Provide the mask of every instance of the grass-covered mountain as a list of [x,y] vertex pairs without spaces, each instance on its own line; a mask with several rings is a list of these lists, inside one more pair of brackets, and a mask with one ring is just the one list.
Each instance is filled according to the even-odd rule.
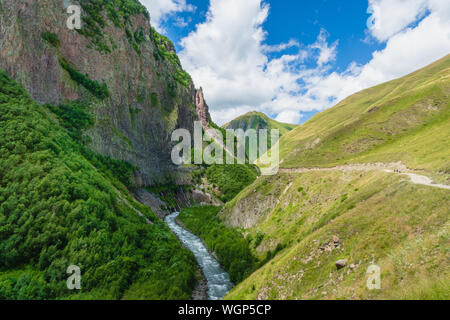
[[248,129],[253,129],[257,130],[264,129],[273,130],[271,129],[276,129],[280,130],[280,136],[281,136],[288,132],[297,127],[297,125],[291,124],[282,123],[269,118],[268,116],[263,113],[259,112],[253,111],[239,117],[224,125],[223,128],[236,130],[237,129],[243,129],[244,131]]
[[[267,135],[267,147],[269,150],[272,146],[272,142],[271,138],[270,131],[274,129],[279,130],[280,137],[293,129],[297,127],[297,125],[291,124],[282,123],[269,118],[268,116],[263,113],[254,111],[243,115],[222,126],[222,129],[230,129],[234,130],[241,129],[245,131],[249,129],[256,130],[258,137],[259,135],[259,130],[265,129],[268,130]],[[250,145],[247,140],[246,149],[246,153],[249,157],[249,147]],[[258,151],[258,157],[261,156]]]
[[[92,117],[79,103],[56,106],[39,104],[31,99],[24,89],[4,72],[0,71],[0,274],[0,299],[188,299],[195,284],[196,263],[192,254],[182,246],[164,223],[148,208],[136,202],[129,193],[124,184],[134,169],[129,164],[94,153],[85,146],[80,130],[93,122]],[[71,265],[80,266],[82,274],[82,291],[71,291],[66,288],[67,268]]]
[[[242,230],[257,257],[269,261],[229,292],[228,299],[449,299],[450,284],[448,242],[449,238],[450,190],[415,184],[407,176],[383,170],[390,167],[405,170],[404,166],[417,173],[431,177],[437,182],[449,184],[450,116],[450,55],[433,64],[408,76],[363,91],[351,96],[332,108],[317,115],[303,125],[284,135],[279,141],[283,162],[279,175],[259,178],[225,206],[220,216],[225,224]],[[381,290],[367,290],[367,268],[374,264],[381,267]],[[335,262],[346,259],[346,266],[338,270]],[[383,164],[367,166],[374,162]]]
[[450,83],[449,79],[450,67],[450,55],[405,77],[362,91],[347,98],[334,107],[318,114],[305,124],[285,135],[280,143],[282,166],[287,168],[300,167],[328,167],[340,164],[366,162],[391,162],[402,161],[410,168],[450,174],[450,133],[449,128],[450,106]]

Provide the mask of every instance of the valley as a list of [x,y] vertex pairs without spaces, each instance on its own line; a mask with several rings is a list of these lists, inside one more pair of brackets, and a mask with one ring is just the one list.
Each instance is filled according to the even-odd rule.
[[[219,127],[212,119],[202,88],[197,89],[190,75],[183,69],[173,43],[150,24],[151,13],[137,0],[80,0],[85,28],[77,31],[66,29],[65,2],[2,0],[0,6],[0,300],[186,300],[190,299],[233,300],[321,300],[450,299],[450,54],[406,76],[357,92],[298,126],[276,121],[261,112],[249,112]],[[207,164],[202,153],[200,161],[175,164],[172,152],[176,144],[171,134],[182,128],[191,138],[197,128],[200,134],[214,128],[222,133],[227,129],[280,130],[280,140],[271,142],[268,153],[258,156],[263,159],[280,148],[279,172],[265,176],[257,163]],[[214,146],[229,154],[226,143],[213,137],[189,144],[185,157],[192,161],[199,149]],[[81,290],[67,288],[68,267],[75,265],[81,269]],[[381,288],[373,290],[367,284],[368,270],[375,265],[380,271]]]

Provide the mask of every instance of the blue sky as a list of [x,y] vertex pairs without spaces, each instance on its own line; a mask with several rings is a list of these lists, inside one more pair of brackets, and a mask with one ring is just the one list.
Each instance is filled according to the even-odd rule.
[[450,1],[430,0],[276,0],[141,0],[149,9],[152,24],[174,42],[184,67],[192,76],[197,87],[202,86],[214,120],[222,124],[243,113],[254,110],[261,111],[280,121],[302,123],[316,113],[332,106],[350,94],[385,81],[405,75],[442,57],[450,52]]
[[[265,1],[270,4],[270,14],[264,26],[268,33],[266,43],[274,45],[287,42],[291,39],[297,39],[302,43],[307,44],[314,43],[322,28],[328,31],[330,42],[339,41],[339,50],[335,68],[343,70],[352,62],[366,63],[370,60],[372,52],[381,48],[383,46],[375,41],[364,41],[366,37],[366,23],[370,16],[367,12],[368,6],[367,2],[363,0],[324,0],[306,1],[292,0],[274,1]],[[195,29],[195,25],[205,21],[209,0],[187,1],[197,8],[195,12],[186,12],[170,16],[163,24],[164,32],[175,43],[177,51],[181,51],[180,40]],[[177,22],[181,17],[189,25],[180,27]],[[293,52],[288,50],[285,52]]]

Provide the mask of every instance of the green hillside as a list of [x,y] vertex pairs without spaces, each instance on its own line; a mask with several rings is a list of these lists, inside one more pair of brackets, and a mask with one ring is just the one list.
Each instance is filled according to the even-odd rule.
[[[330,171],[325,173],[313,172],[301,174],[285,174],[261,178],[238,196],[234,201],[226,205],[222,215],[228,225],[244,228],[247,239],[252,239],[252,246],[261,259],[277,253],[275,257],[234,288],[226,298],[233,299],[449,299],[450,278],[448,261],[450,191],[415,185],[402,177],[376,171],[366,172],[357,171],[353,172]],[[382,290],[368,291],[366,284],[368,267],[374,264],[380,266]],[[334,264],[342,259],[347,259],[347,266],[339,271]],[[335,245],[333,237],[340,239]]]
[[[346,99],[334,107],[317,115],[303,125],[284,135],[279,142],[283,161],[281,172],[275,176],[261,177],[224,206],[220,216],[227,226],[240,228],[251,243],[255,256],[269,261],[232,290],[226,298],[232,299],[449,299],[450,278],[448,254],[450,205],[449,190],[423,185],[414,184],[408,176],[384,171],[382,167],[345,166],[341,168],[332,168],[337,165],[381,162],[386,163],[401,162],[417,173],[428,176],[439,182],[449,184],[450,154],[450,55],[433,64],[408,76],[365,90]],[[368,267],[374,263],[381,268],[381,290],[369,291],[366,285]],[[346,266],[338,270],[335,262],[346,259]]]
[[411,168],[450,174],[450,55],[426,67],[403,78],[388,82],[352,95],[334,107],[318,114],[305,124],[285,135],[280,142],[282,166],[287,168],[300,167],[329,167],[339,164],[361,162],[392,162],[401,161]]
[[263,113],[254,111],[241,116],[222,126],[225,129],[243,129],[244,131],[248,129],[256,129],[254,130],[266,129],[270,130],[272,129],[276,129],[280,130],[280,134],[281,136],[292,130],[298,126],[294,124],[288,124],[279,122],[269,118],[268,116]]
[[[257,134],[259,134],[259,130],[265,129],[270,130],[278,129],[281,137],[298,126],[293,124],[289,124],[278,122],[270,118],[263,113],[254,111],[255,112],[250,112],[237,118],[226,124],[221,128],[226,129],[230,129],[234,130],[241,129],[245,131],[249,129],[253,129],[257,131]],[[267,147],[269,150],[272,146],[272,141],[270,137],[270,133],[268,133],[267,138]],[[249,143],[246,143],[246,153],[249,157]],[[258,151],[258,157],[261,156]]]
[[[43,106],[31,100],[23,88],[9,78],[4,71],[0,72],[0,299],[119,299],[123,298],[142,299],[188,299],[195,284],[196,263],[192,253],[182,246],[164,223],[158,219],[150,209],[135,202],[124,185],[133,168],[125,163],[94,154],[85,148],[81,131],[92,124],[92,120],[86,110],[90,106],[78,103],[69,103],[59,106]],[[80,266],[82,274],[82,290],[72,292],[66,288],[67,268],[71,265]]]

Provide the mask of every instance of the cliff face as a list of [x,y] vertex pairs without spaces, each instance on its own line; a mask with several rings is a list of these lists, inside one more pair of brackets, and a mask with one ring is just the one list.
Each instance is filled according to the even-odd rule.
[[[137,186],[164,182],[168,178],[177,175],[170,158],[171,147],[170,136],[175,128],[193,129],[193,122],[198,119],[194,102],[196,92],[191,79],[183,70],[170,41],[153,30],[149,22],[149,15],[143,6],[136,0],[113,1],[109,0],[58,1],[50,0],[1,0],[0,5],[0,67],[27,89],[33,99],[41,103],[58,104],[81,100],[90,103],[90,109],[95,116],[96,123],[87,133],[91,139],[89,145],[91,149],[104,155],[129,162],[140,168],[134,179]],[[67,7],[76,3],[82,7],[82,29],[70,30],[66,24],[68,18]]]
[[196,90],[195,95],[195,105],[197,114],[204,128],[208,128],[210,126],[210,122],[211,120],[209,112],[209,108],[205,101],[202,88],[198,89],[200,90]]

